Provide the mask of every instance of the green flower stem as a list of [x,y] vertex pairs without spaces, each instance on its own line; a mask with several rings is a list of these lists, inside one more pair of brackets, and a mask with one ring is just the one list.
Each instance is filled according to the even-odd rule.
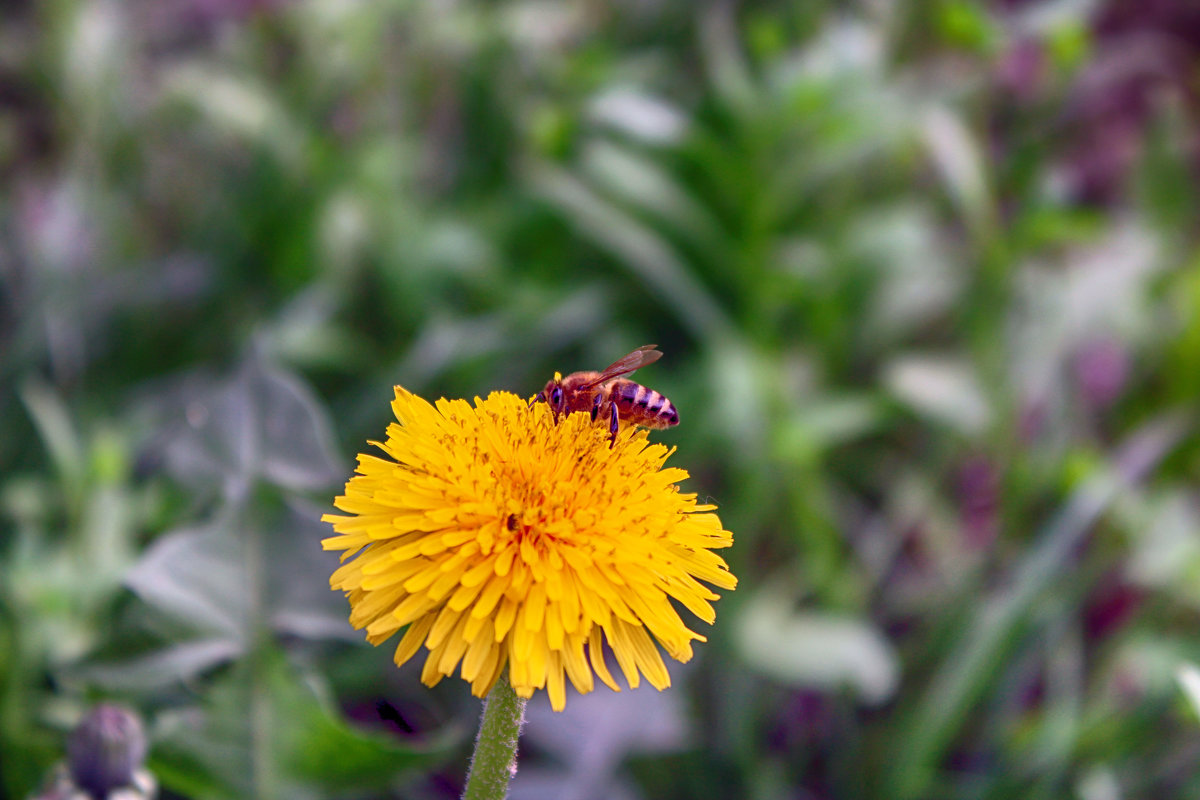
[[517,744],[524,717],[525,699],[518,697],[505,672],[496,683],[486,698],[480,728],[464,794],[462,800],[505,800],[509,783],[516,771]]

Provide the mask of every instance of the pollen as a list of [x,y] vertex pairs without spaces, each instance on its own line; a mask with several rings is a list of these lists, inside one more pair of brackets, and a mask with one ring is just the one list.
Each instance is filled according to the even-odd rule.
[[343,551],[342,564],[331,577],[331,588],[344,592],[350,602],[350,622],[377,645],[399,634],[394,657],[398,666],[426,650],[421,680],[431,686],[457,672],[481,698],[505,672],[520,697],[544,688],[555,711],[565,707],[567,679],[581,694],[593,690],[595,678],[619,691],[608,664],[610,653],[630,689],[644,679],[660,691],[671,682],[661,654],[682,662],[692,657],[692,642],[705,640],[682,619],[681,610],[709,625],[715,620],[716,589],[733,590],[737,581],[716,551],[733,543],[712,507],[678,488],[687,471],[663,466],[672,452],[632,427],[620,432],[611,448],[608,431],[584,414],[568,414],[556,423],[548,406],[502,392],[474,402],[441,399],[434,405],[397,386],[392,408],[396,418],[383,442],[372,442],[385,456],[360,454],[357,469],[334,504],[342,513],[324,515],[336,533],[322,542],[325,549]]

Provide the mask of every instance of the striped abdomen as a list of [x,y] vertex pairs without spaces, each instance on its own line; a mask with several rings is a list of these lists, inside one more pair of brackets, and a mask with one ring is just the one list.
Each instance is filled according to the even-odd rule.
[[679,421],[678,413],[672,403],[663,394],[626,379],[617,379],[607,386],[609,399],[615,404],[620,418],[634,424],[657,429],[676,425]]

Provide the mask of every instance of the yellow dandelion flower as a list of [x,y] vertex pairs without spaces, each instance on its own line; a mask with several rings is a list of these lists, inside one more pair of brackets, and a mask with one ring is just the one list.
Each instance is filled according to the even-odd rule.
[[433,405],[398,386],[392,408],[399,423],[389,425],[386,442],[374,443],[388,458],[359,454],[357,470],[334,505],[349,516],[326,514],[337,535],[323,541],[325,549],[346,551],[330,585],[345,592],[351,604],[350,622],[377,645],[407,626],[394,654],[400,666],[425,646],[428,650],[421,681],[432,686],[459,668],[475,695],[484,697],[505,669],[517,694],[527,698],[544,687],[556,711],[565,707],[565,675],[581,693],[593,689],[593,674],[614,690],[619,690],[605,662],[606,643],[631,689],[638,686],[641,674],[659,690],[671,681],[656,644],[677,661],[689,660],[692,640],[705,641],[682,621],[676,603],[707,623],[713,622],[715,593],[700,582],[731,590],[737,582],[715,550],[733,544],[710,505],[702,505],[675,485],[688,473],[662,465],[672,451],[647,439],[645,430],[624,429],[611,447],[607,431],[577,412],[555,422],[546,404],[533,404],[510,393],[493,393],[484,401],[440,400]]

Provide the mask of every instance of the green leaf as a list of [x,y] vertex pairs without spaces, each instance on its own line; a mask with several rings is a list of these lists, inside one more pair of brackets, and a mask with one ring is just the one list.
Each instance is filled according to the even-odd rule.
[[150,766],[166,788],[202,800],[223,800],[237,798],[318,798],[383,789],[402,783],[406,772],[433,764],[446,756],[456,737],[446,733],[416,746],[387,734],[364,731],[351,726],[324,698],[314,679],[308,680],[288,665],[280,652],[269,650],[222,676],[205,692],[200,708],[160,714],[154,727],[154,745]]

